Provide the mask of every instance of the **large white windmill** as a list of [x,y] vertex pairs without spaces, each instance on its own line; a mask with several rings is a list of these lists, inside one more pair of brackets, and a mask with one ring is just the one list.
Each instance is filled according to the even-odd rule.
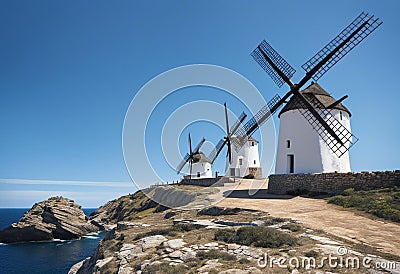
[[350,123],[350,112],[341,103],[347,96],[342,97],[337,101],[317,84],[313,83],[305,90],[300,90],[311,78],[316,81],[321,77],[350,51],[382,24],[380,19],[366,13],[362,13],[321,50],[301,66],[307,74],[296,84],[290,80],[296,70],[264,40],[256,48],[251,55],[280,88],[285,83],[291,88],[282,98],[277,94],[257,113],[239,129],[235,133],[235,147],[240,149],[252,134],[282,106],[285,105],[279,116],[281,124],[279,135],[276,165],[276,173],[297,173],[344,172],[350,171],[350,167],[348,151],[358,140],[351,132]]
[[[340,157],[332,151],[313,127],[304,117],[301,111],[306,111],[302,105],[299,105],[297,100],[291,99],[279,113],[280,123],[275,171],[276,174],[303,173],[345,172],[351,172],[348,149]],[[311,102],[319,102],[314,107],[321,115],[324,111],[329,110],[329,114],[345,128],[351,135],[350,120],[351,113],[346,107],[337,101],[317,83],[313,83],[300,93]],[[325,118],[330,120],[330,117]]]

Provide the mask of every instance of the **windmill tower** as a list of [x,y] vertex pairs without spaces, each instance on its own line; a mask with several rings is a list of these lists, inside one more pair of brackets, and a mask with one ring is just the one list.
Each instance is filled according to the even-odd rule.
[[[343,97],[336,101],[329,94],[316,84],[312,84],[307,90],[299,91],[311,78],[316,81],[349,52],[382,24],[380,19],[362,12],[358,17],[321,50],[301,66],[306,72],[305,76],[296,84],[290,80],[296,71],[264,39],[251,54],[256,61],[280,88],[285,82],[291,89],[282,97],[276,95],[258,112],[240,128],[235,133],[237,137],[233,140],[237,150],[241,148],[251,135],[281,107],[286,104],[279,116],[284,127],[280,133],[277,163],[277,172],[282,173],[307,172],[323,172],[336,171],[345,172],[350,170],[348,151],[358,140],[351,132],[349,119],[351,114],[341,103],[347,96]],[[301,164],[295,158],[295,153],[300,155]],[[313,153],[312,160],[308,159],[308,153]],[[304,117],[301,121],[297,113]],[[316,132],[311,134],[310,127]],[[302,145],[313,146],[307,148]]]
[[[297,104],[296,100],[290,100],[279,113],[280,123],[275,171],[276,174],[300,173],[351,172],[348,150],[339,157],[331,151],[327,145],[309,123],[304,118],[299,110],[303,107]],[[335,104],[336,100],[317,83],[313,83],[308,87],[300,92],[313,103],[317,99],[326,109],[330,109],[331,114],[346,129],[351,133],[350,122],[351,113],[345,106],[340,103]],[[317,112],[321,112],[316,104]]]
[[227,176],[240,177],[245,177],[251,175],[255,177],[261,177],[262,175],[260,164],[258,149],[258,141],[251,137],[247,138],[247,145],[243,145],[237,150],[232,150],[231,143],[238,143],[237,138],[235,134],[241,126],[241,124],[247,116],[244,112],[240,115],[238,119],[230,129],[226,103],[224,105],[225,110],[226,132],[226,136],[221,139],[216,146],[215,150],[210,153],[209,158],[213,164],[225,145],[227,146],[227,151],[225,175]]
[[179,174],[184,166],[189,162],[189,176],[188,174],[189,179],[212,178],[212,174],[211,161],[199,150],[205,141],[204,137],[197,145],[193,151],[192,148],[190,132],[188,136],[189,153],[187,153],[177,168],[177,174]]
[[249,137],[246,144],[241,147],[238,151],[232,149],[232,160],[230,163],[228,157],[226,163],[226,176],[243,177],[250,176],[256,178],[262,178],[262,170],[260,164],[259,154],[258,147],[258,141],[252,137]]

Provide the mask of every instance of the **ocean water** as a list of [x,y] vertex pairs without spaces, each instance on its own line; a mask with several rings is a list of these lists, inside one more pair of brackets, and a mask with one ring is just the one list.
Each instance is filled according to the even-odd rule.
[[[105,231],[100,233],[87,235],[82,240],[64,241],[58,241],[34,243],[4,244],[0,244],[0,273],[38,273],[42,274],[53,273],[67,273],[71,266],[77,262],[86,258],[92,255],[100,241],[105,237]],[[0,229],[4,229],[14,222],[18,221],[28,209],[0,209]],[[88,215],[96,209],[84,209],[85,214]]]

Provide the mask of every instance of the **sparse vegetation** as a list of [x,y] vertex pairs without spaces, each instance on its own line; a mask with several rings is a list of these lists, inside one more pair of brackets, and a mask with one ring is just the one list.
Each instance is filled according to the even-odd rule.
[[133,239],[133,240],[137,240],[145,237],[157,235],[162,235],[175,236],[180,232],[187,232],[198,228],[194,225],[192,224],[178,224],[167,228],[161,229],[156,229],[136,234],[136,235]]
[[289,230],[293,232],[297,232],[302,230],[302,227],[300,225],[292,223],[287,223],[289,224],[285,224],[280,227],[280,228]]
[[274,248],[284,246],[292,246],[297,244],[297,239],[293,236],[288,233],[279,231],[275,229],[261,226],[255,227],[242,227],[237,230],[230,229],[218,230],[215,232],[214,239],[218,241],[223,241],[229,243],[235,243],[248,246],[252,245],[256,247],[263,247]]
[[314,250],[311,250],[304,253],[306,254],[303,254],[307,257],[317,258],[318,254],[319,254],[318,252]]
[[395,187],[386,188],[364,191],[357,191],[352,188],[348,189],[344,191],[343,195],[339,195],[328,198],[328,203],[330,203],[342,206],[346,208],[354,208],[361,211],[369,213],[375,216],[396,222],[400,222],[400,186],[393,186]]
[[150,265],[146,266],[142,272],[144,274],[156,274],[160,273],[165,274],[186,273],[187,269],[185,266],[181,265],[168,265],[170,264],[166,262],[162,262],[164,263]]
[[254,212],[254,210],[237,208],[224,208],[213,206],[212,207],[208,207],[200,210],[197,214],[199,216],[204,215],[213,216],[230,215],[234,215],[239,213],[240,212]]
[[287,220],[283,218],[275,217],[277,218],[272,218],[265,220],[265,225],[268,226],[273,225],[284,222]]

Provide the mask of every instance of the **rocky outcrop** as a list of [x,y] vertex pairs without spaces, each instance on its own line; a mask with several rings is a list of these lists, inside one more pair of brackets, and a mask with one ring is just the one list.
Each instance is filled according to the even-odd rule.
[[115,224],[122,220],[127,221],[136,219],[137,216],[144,211],[148,213],[159,212],[167,209],[152,200],[140,190],[135,193],[123,196],[117,199],[108,202],[102,206],[90,215],[90,220],[94,221],[107,227],[110,225]]
[[0,242],[5,243],[9,243],[33,241],[46,241],[56,239],[68,240],[73,239],[77,239],[86,234],[99,231],[103,229],[103,227],[97,223],[88,220],[81,207],[72,200],[61,197],[52,197],[45,201],[35,204],[31,209],[26,212],[19,222],[13,224],[0,232]]

